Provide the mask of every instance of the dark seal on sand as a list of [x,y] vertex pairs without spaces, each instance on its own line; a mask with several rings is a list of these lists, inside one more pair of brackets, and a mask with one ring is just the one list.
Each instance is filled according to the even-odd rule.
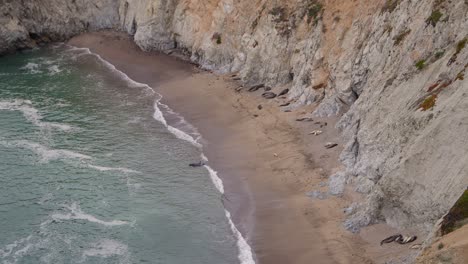
[[289,91],[289,89],[285,89],[281,91],[278,95],[278,96],[282,96],[287,94]]
[[262,98],[263,97],[267,99],[272,99],[276,97],[277,95],[275,93],[271,92],[266,92],[262,94]]
[[249,88],[248,91],[250,92],[254,92],[260,89],[261,88],[265,87],[265,85],[263,84],[257,84],[259,85],[255,85]]

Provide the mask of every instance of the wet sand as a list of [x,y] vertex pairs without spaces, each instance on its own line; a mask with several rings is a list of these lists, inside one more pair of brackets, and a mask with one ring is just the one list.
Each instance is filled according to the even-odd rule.
[[[142,52],[125,34],[112,32],[85,33],[70,40],[68,44],[80,47],[86,47],[114,65],[136,81],[148,84],[164,97],[162,101],[184,117],[199,130],[203,137],[204,150],[211,166],[216,170],[225,183],[226,195],[223,203],[232,214],[234,222],[244,235],[253,249],[257,263],[276,263],[280,264],[299,263],[372,263],[365,256],[365,240],[344,230],[342,223],[344,218],[343,209],[352,197],[347,194],[341,198],[333,197],[325,200],[313,199],[306,196],[307,192],[318,189],[327,190],[323,185],[332,173],[339,170],[338,156],[341,151],[341,146],[327,151],[323,146],[327,141],[339,142],[338,134],[334,127],[335,120],[313,120],[328,122],[327,126],[321,128],[314,122],[298,122],[294,120],[311,111],[311,106],[285,113],[277,106],[286,99],[265,100],[260,96],[261,91],[250,93],[246,91],[236,92],[240,84],[233,81],[230,75],[222,76],[199,70],[195,66],[164,54]],[[315,136],[308,133],[316,129],[324,130],[322,135]]]

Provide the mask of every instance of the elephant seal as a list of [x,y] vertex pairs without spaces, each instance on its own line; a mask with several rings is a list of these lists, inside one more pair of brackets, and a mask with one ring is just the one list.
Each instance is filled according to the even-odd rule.
[[262,98],[263,97],[267,99],[272,99],[278,96],[274,93],[272,92],[266,92],[262,94]]
[[278,96],[282,96],[287,94],[289,91],[289,89],[285,89],[281,91],[278,95]]
[[380,243],[381,247],[384,243],[390,243],[396,241],[398,239],[402,239],[402,235],[400,234],[396,235],[393,235],[382,240]]

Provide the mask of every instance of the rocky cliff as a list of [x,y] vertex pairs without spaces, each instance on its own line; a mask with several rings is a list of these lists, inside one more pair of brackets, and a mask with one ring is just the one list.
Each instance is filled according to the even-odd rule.
[[352,183],[356,190],[366,196],[365,201],[351,209],[346,226],[352,230],[382,220],[396,227],[416,227],[428,231],[441,216],[447,212],[468,185],[468,82],[465,78],[468,64],[468,0],[383,0],[379,1],[299,0],[270,1],[264,0],[239,1],[225,0],[104,0],[97,1],[77,0],[8,1],[2,0],[0,18],[0,53],[16,48],[30,47],[38,40],[61,40],[82,31],[113,27],[132,34],[136,43],[144,50],[166,50],[176,48],[186,51],[193,61],[208,69],[223,73],[236,72],[247,86],[262,83],[274,87],[280,86],[290,88],[289,97],[294,101],[292,107],[308,104],[317,105],[312,115],[323,116],[343,115],[338,125],[347,143],[341,157],[346,170],[331,177],[335,181]]

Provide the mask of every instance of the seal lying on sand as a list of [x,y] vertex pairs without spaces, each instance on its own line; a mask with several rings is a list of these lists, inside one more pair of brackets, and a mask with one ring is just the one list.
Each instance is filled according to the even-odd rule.
[[197,163],[190,163],[189,166],[192,167],[200,167],[205,165],[205,163],[201,161]]
[[380,243],[381,247],[384,243],[390,243],[402,238],[402,235],[400,234],[396,235],[394,235],[386,238],[381,241]]
[[416,240],[417,238],[417,236],[403,236],[400,238],[395,240],[395,242],[396,242],[400,244],[405,244],[410,243]]
[[388,237],[381,241],[380,245],[382,246],[385,242],[386,243],[396,242],[400,244],[405,244],[410,243],[416,240],[417,238],[417,236],[403,236],[400,234],[396,234],[398,235],[395,235]]

